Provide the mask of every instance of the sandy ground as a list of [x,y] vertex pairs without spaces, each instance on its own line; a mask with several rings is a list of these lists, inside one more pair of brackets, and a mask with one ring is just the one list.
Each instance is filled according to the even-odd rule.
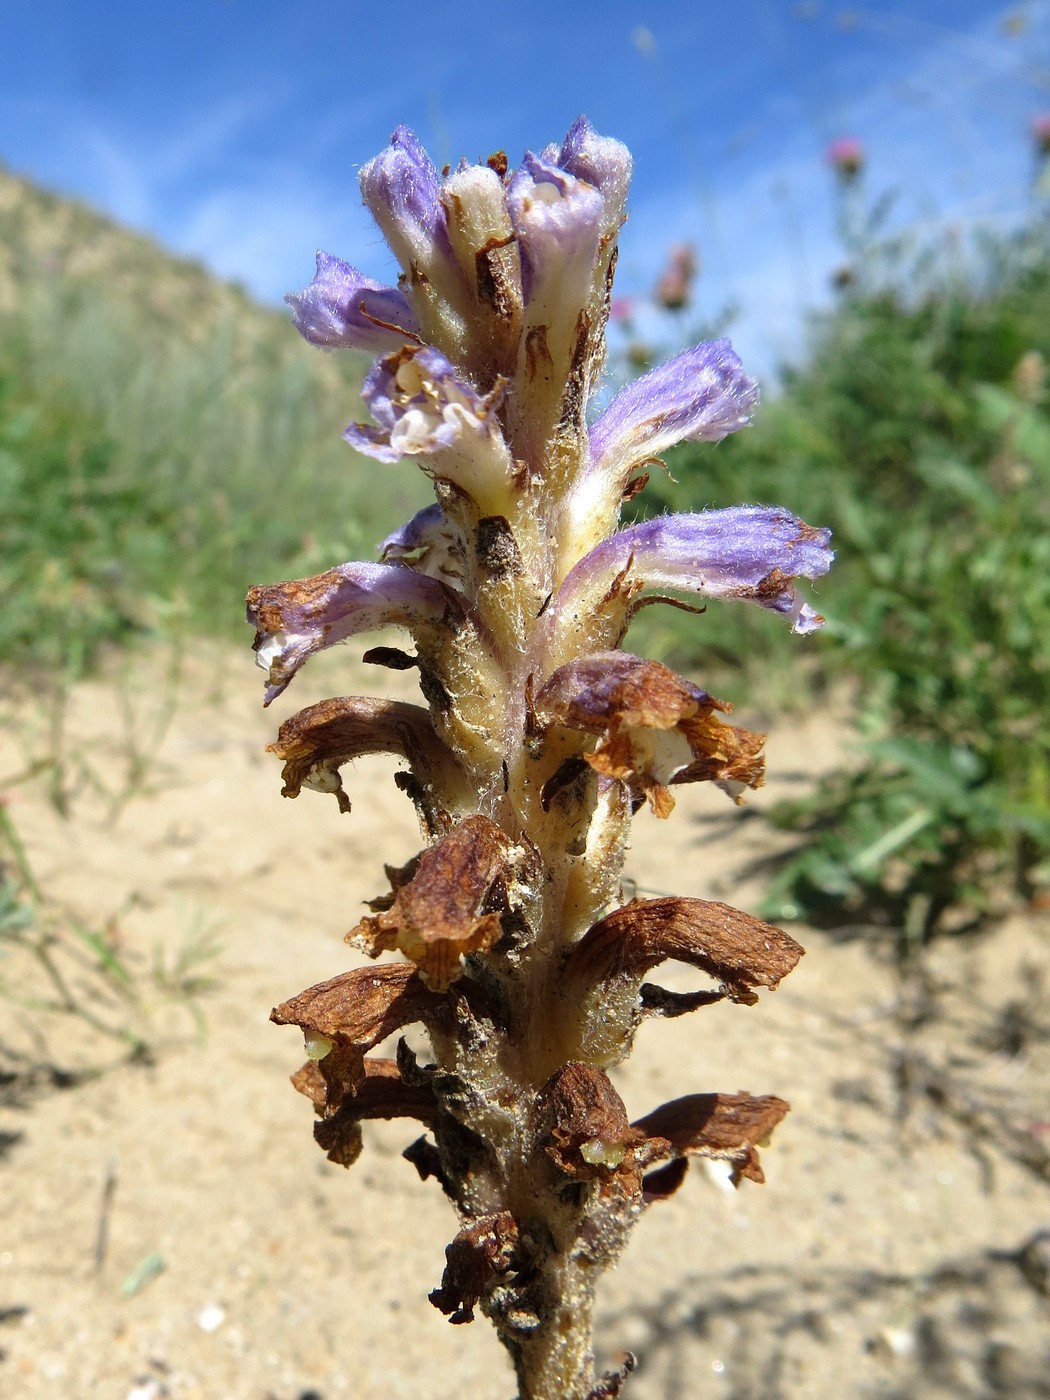
[[[147,1007],[153,1063],[118,1067],[67,1088],[47,1069],[97,1065],[117,1052],[76,1019],[0,1006],[0,1395],[138,1400],[509,1399],[514,1385],[485,1321],[453,1329],[427,1302],[454,1227],[446,1202],[398,1154],[416,1134],[408,1124],[366,1126],[366,1153],[349,1174],[327,1163],[311,1139],[311,1108],[286,1083],[301,1060],[299,1033],[267,1023],[272,1004],[352,964],[340,937],[381,884],[382,861],[403,862],[419,845],[410,805],[392,786],[390,762],[361,761],[349,781],[353,814],[314,794],[282,801],[276,761],[262,751],[285,713],[330,693],[387,691],[391,672],[356,671],[347,655],[318,658],[271,713],[260,710],[261,679],[246,659],[195,658],[174,719],[144,782],[114,820],[92,777],[118,786],[134,740],[165,693],[157,660],[121,687],[83,686],[71,697],[65,754],[72,817],[64,821],[43,798],[43,780],[10,784],[34,757],[56,752],[43,715],[11,702],[0,738],[0,782],[40,883],[67,913],[97,927],[116,913],[125,957],[148,987],[148,960],[159,948],[169,960],[202,930],[219,940],[202,1039],[181,1005]],[[626,1392],[634,1400],[829,1400],[833,1397],[1033,1397],[1050,1395],[1050,1251],[1036,1236],[1050,1225],[1046,1154],[1050,1144],[1047,921],[1017,917],[983,938],[941,946],[931,961],[932,1016],[907,1028],[886,940],[844,940],[794,927],[809,951],[797,973],[754,1008],[723,1006],[642,1028],[633,1060],[615,1076],[633,1117],[680,1093],[713,1089],[779,1093],[794,1106],[764,1158],[768,1184],[736,1192],[695,1168],[676,1197],[650,1210],[601,1296],[597,1345],[607,1362],[631,1347],[641,1363]],[[687,790],[668,824],[640,815],[628,869],[641,891],[723,897],[753,908],[758,888],[740,873],[771,838],[714,792]],[[842,733],[823,716],[770,735],[768,802],[796,775],[830,762]],[[32,975],[10,947],[0,969],[7,982]]]

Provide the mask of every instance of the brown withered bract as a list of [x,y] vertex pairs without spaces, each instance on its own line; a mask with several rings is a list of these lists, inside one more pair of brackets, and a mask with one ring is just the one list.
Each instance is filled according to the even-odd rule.
[[411,962],[351,970],[309,989],[272,1010],[270,1019],[278,1025],[297,1025],[306,1033],[330,1038],[334,1048],[318,1064],[328,1087],[329,1107],[336,1108],[348,1094],[354,1093],[366,1077],[365,1054],[394,1031],[418,1021],[426,1023],[448,1015],[448,1000],[425,985]]
[[506,1275],[512,1267],[519,1238],[518,1226],[511,1212],[505,1210],[485,1215],[463,1228],[446,1248],[446,1265],[441,1286],[430,1293],[430,1301],[456,1325],[473,1320],[474,1308],[490,1290],[492,1283]]
[[743,1177],[758,1183],[765,1181],[756,1147],[765,1142],[790,1108],[786,1101],[774,1096],[752,1096],[746,1093],[731,1094],[693,1094],[668,1102],[632,1125],[652,1140],[666,1140],[670,1150],[657,1155],[678,1157],[701,1156],[726,1161],[731,1165],[734,1182]]
[[719,995],[749,1005],[757,1001],[756,987],[776,988],[804,954],[803,947],[782,930],[721,902],[671,896],[645,900],[635,899],[598,921],[575,947],[565,965],[566,982],[594,986],[614,979],[635,980],[665,961],[679,961],[699,968],[720,981]]
[[570,662],[556,670],[535,697],[534,712],[538,721],[599,736],[597,746],[581,756],[596,772],[631,783],[647,798],[656,816],[668,817],[675,804],[667,786],[675,782],[714,781],[738,797],[740,789],[762,785],[764,768],[762,753],[764,737],[721,722],[715,712],[727,712],[731,707],[682,678],[661,663],[618,652],[601,652]]
[[347,936],[347,941],[373,957],[396,947],[416,964],[424,981],[433,991],[443,991],[461,975],[463,955],[490,949],[501,934],[501,915],[509,910],[509,888],[513,883],[513,845],[501,829],[488,818],[480,815],[465,819],[450,834],[421,854],[413,876],[397,890],[389,910],[364,919]]
[[[758,1000],[756,988],[774,989],[804,955],[801,946],[782,930],[720,902],[670,896],[647,900],[637,899],[609,913],[593,925],[565,956],[558,993],[575,1011],[576,1050],[604,1066],[614,1064],[628,1055],[637,1027],[646,1015],[678,1016],[722,1000],[751,1006]],[[642,981],[646,974],[666,961],[692,965],[715,980],[715,988],[675,993]]]
[[283,795],[294,799],[304,786],[335,795],[341,812],[350,813],[350,800],[343,787],[339,769],[361,755],[382,752],[397,754],[408,761],[416,777],[423,782],[443,781],[443,789],[465,786],[465,776],[450,751],[437,737],[428,711],[419,706],[397,701],[360,697],[333,697],[299,711],[281,724],[277,741],[267,747],[282,761]]
[[640,1178],[634,1153],[647,1141],[644,1133],[631,1127],[623,1101],[603,1071],[583,1063],[570,1062],[554,1074],[538,1092],[535,1108],[535,1140],[559,1171],[580,1180],[608,1178],[613,1172],[625,1171]]
[[362,1147],[361,1122],[366,1119],[416,1118],[426,1126],[432,1125],[436,1107],[433,1094],[427,1086],[406,1084],[396,1061],[369,1057],[364,1062],[365,1078],[356,1085],[353,1095],[341,1096],[337,1106],[330,1105],[327,1085],[323,1073],[315,1062],[307,1062],[292,1078],[293,1086],[310,1098],[321,1121],[314,1125],[314,1138],[334,1163],[348,1167],[358,1158]]

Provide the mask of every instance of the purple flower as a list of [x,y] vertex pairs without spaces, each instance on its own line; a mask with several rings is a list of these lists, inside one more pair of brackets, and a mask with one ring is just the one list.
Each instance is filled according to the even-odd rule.
[[457,373],[448,358],[433,346],[407,347],[376,362],[366,378],[361,393],[378,426],[352,424],[344,437],[356,450],[384,462],[395,462],[402,457],[436,453],[456,445],[461,438],[484,438],[500,430],[492,412],[503,396],[502,385],[483,397]]
[[302,336],[311,343],[322,348],[352,348],[375,354],[393,350],[418,339],[418,320],[403,293],[367,278],[354,267],[322,250],[316,253],[316,272],[311,284],[300,293],[287,295],[284,300],[292,307],[294,323]]
[[363,198],[405,271],[411,275],[412,265],[430,264],[436,244],[444,252],[450,252],[445,211],[441,199],[441,182],[439,174],[414,132],[403,124],[394,130],[390,145],[362,168],[359,179]]
[[834,557],[828,547],[830,531],[809,526],[785,510],[771,507],[737,507],[694,514],[678,514],[652,519],[622,530],[597,546],[571,570],[550,606],[551,627],[571,629],[582,618],[608,618],[610,630],[618,641],[632,612],[632,599],[641,589],[674,589],[705,598],[745,600],[790,617],[795,632],[805,634],[821,626],[823,619],[804,603],[792,584],[795,577],[816,578],[827,572]]
[[461,531],[446,515],[437,501],[417,513],[382,542],[379,553],[381,562],[399,564],[434,578],[442,579],[454,585],[462,584],[466,545]]
[[439,480],[450,481],[473,498],[484,513],[504,514],[512,507],[506,496],[512,475],[510,454],[496,411],[505,393],[502,379],[487,395],[480,395],[465,378],[457,374],[450,360],[433,346],[409,347],[377,361],[365,379],[362,394],[378,425],[352,424],[343,435],[353,448],[382,462],[394,462],[405,456],[426,458],[426,471]]
[[572,305],[562,309],[574,323],[579,307],[587,302],[603,219],[604,201],[598,189],[528,151],[520,168],[511,177],[507,191],[507,203],[522,254],[522,280],[526,305],[545,300],[553,283],[573,288]]
[[[512,176],[507,187],[507,204],[520,250],[524,310],[514,394],[509,399],[509,425],[516,455],[525,460],[541,458],[555,433],[582,439],[585,402],[603,363],[607,273],[614,250],[614,240],[608,232],[610,217],[603,194],[593,185],[545,159],[526,152],[522,165]],[[612,219],[618,228],[621,215]]]
[[572,485],[562,511],[567,551],[563,550],[563,568],[613,531],[633,470],[681,441],[716,441],[746,425],[759,396],[757,383],[746,375],[728,340],[723,339],[687,349],[622,389],[589,431],[589,459]]
[[659,455],[681,441],[717,441],[747,425],[759,396],[758,384],[745,374],[729,340],[722,339],[687,349],[621,390],[589,432],[592,469],[623,484],[635,464]]
[[460,353],[467,342],[462,315],[469,300],[464,273],[451,241],[440,175],[416,136],[407,126],[399,126],[394,132],[389,146],[360,170],[362,196],[404,272],[403,282],[421,324],[423,339]]
[[605,203],[602,233],[616,233],[623,222],[632,170],[632,158],[627,148],[617,140],[600,136],[582,114],[571,126],[560,148],[547,147],[541,155],[548,163],[560,165],[566,171],[596,188],[602,195]]
[[866,157],[865,149],[860,139],[845,135],[830,142],[825,151],[825,159],[842,181],[850,182],[862,172]]
[[450,588],[410,569],[391,564],[347,563],[312,578],[250,588],[247,600],[247,621],[256,628],[255,647],[257,665],[267,672],[266,705],[281,694],[310,655],[362,632],[386,626],[402,626],[418,637],[433,628],[448,627],[466,612],[466,606]]

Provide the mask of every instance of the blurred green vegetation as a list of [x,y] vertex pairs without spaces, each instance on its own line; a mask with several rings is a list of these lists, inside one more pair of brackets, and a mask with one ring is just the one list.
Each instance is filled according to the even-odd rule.
[[[1050,486],[1050,236],[1037,217],[1029,229],[962,254],[956,244],[910,259],[899,245],[853,250],[857,261],[833,308],[814,322],[808,352],[761,408],[754,427],[717,445],[678,449],[631,508],[637,513],[773,502],[834,530],[838,561],[831,575],[806,591],[829,620],[823,634],[802,642],[761,610],[719,606],[698,617],[655,607],[642,613],[630,645],[685,666],[759,725],[848,688],[864,741],[849,766],[771,817],[799,839],[771,876],[770,913],[885,923],[919,942],[938,929],[972,922],[1009,899],[1043,901],[1050,872]],[[0,171],[0,581],[8,601],[0,620],[0,654],[24,675],[78,676],[106,645],[176,628],[244,637],[240,600],[249,584],[312,572],[350,557],[373,557],[377,541],[429,497],[420,473],[356,462],[340,432],[356,411],[362,362],[317,354],[299,340],[285,318],[73,203],[54,199]]]
[[[784,392],[763,407],[753,428],[713,447],[683,448],[668,461],[677,483],[653,482],[660,504],[677,508],[759,501],[786,505],[814,524],[833,526],[838,559],[832,574],[808,592],[829,620],[823,635],[803,645],[749,609],[722,610],[687,622],[669,614],[655,639],[735,697],[748,694],[770,723],[779,709],[808,702],[830,685],[849,685],[864,740],[853,764],[820,783],[814,793],[773,810],[772,820],[802,839],[778,866],[766,907],[773,916],[884,922],[918,943],[941,927],[966,925],[1013,899],[1042,901],[1050,873],[1050,416],[1047,411],[1047,362],[1050,357],[1050,239],[1039,225],[1012,237],[986,241],[966,266],[955,249],[916,265],[884,257],[878,283],[856,279],[815,326],[808,358],[785,374]],[[799,649],[812,658],[800,674]]]
[[25,669],[77,675],[97,657],[99,647],[183,622],[188,630],[244,634],[241,601],[249,584],[310,572],[375,549],[375,544],[427,494],[416,473],[392,473],[390,488],[376,490],[375,469],[363,471],[340,434],[356,410],[362,361],[321,355],[300,341],[283,314],[256,306],[245,294],[72,202],[58,200],[0,171],[0,585],[7,599],[0,621],[0,655]]

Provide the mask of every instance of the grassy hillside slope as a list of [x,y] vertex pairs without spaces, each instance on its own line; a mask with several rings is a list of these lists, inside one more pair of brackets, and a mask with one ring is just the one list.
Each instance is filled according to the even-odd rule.
[[374,554],[376,542],[426,494],[417,472],[382,471],[359,462],[341,440],[342,429],[357,413],[362,361],[323,354],[301,342],[284,312],[257,305],[240,287],[215,280],[200,264],[178,258],[74,201],[58,198],[0,170],[0,586],[8,600],[0,625],[0,655],[23,663],[80,667],[103,643],[162,626],[174,613],[193,628],[226,631],[240,627],[246,586]]

